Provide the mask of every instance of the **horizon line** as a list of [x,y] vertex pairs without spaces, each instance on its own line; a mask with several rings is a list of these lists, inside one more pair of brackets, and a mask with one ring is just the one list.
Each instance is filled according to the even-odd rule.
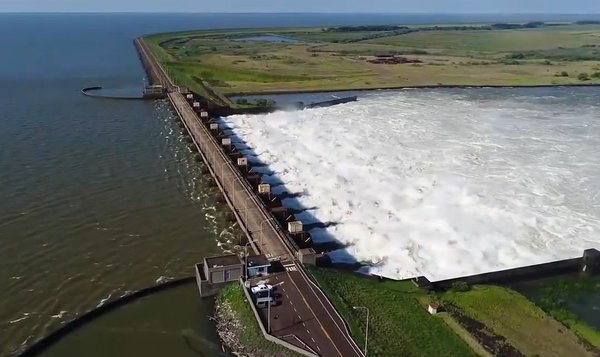
[[211,11],[188,11],[184,12],[180,11],[6,11],[0,10],[0,14],[236,14],[240,15],[251,14],[312,14],[341,15],[363,14],[376,15],[469,15],[554,15],[577,16],[600,16],[600,12],[588,13],[590,12],[392,12],[346,11],[339,12],[317,11],[307,11],[303,12],[289,11],[279,11],[275,12],[263,11],[237,12]]

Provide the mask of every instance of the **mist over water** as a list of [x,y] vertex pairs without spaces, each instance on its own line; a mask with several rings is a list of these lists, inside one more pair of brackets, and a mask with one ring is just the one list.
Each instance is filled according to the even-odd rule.
[[224,119],[286,186],[289,191],[305,193],[299,199],[304,207],[318,207],[309,212],[322,222],[339,222],[337,226],[310,231],[315,241],[335,239],[350,244],[349,248],[331,254],[334,259],[355,259],[373,264],[369,271],[393,278],[406,278],[423,274],[434,280],[580,256],[585,248],[600,248],[600,116],[599,89],[504,89],[425,91],[415,90],[369,94],[358,102],[326,108],[291,112],[278,112],[261,116],[235,116]]

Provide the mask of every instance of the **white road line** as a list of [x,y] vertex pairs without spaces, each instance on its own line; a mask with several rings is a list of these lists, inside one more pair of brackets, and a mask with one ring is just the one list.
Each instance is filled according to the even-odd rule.
[[317,344],[316,348],[320,351],[320,348]]
[[306,327],[305,323],[303,321],[302,323],[303,327]]
[[307,332],[310,334],[311,333],[309,329],[307,329]]
[[332,316],[327,307],[321,299],[319,295],[314,288],[318,290],[324,298],[330,308],[331,307],[336,315],[340,320],[344,321],[339,313],[332,304],[327,298],[318,285],[317,285],[310,279],[307,276],[302,270],[299,274],[307,284],[310,290],[313,294],[317,300],[325,310],[338,329],[344,339],[350,344],[353,349],[359,356],[363,356],[363,354],[354,340],[350,337],[350,332],[344,324],[344,329],[341,328],[335,318]]
[[299,315],[298,316],[298,317],[301,321],[302,317]]
[[297,310],[294,306],[293,310],[296,312],[297,312]]
[[315,339],[311,337],[311,340],[315,343],[316,343]]

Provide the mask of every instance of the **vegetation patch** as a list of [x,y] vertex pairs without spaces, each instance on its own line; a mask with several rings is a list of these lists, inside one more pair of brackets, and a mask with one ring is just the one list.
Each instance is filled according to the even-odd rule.
[[552,279],[537,283],[524,284],[515,288],[531,299],[541,308],[596,348],[600,348],[600,277],[581,276],[576,278],[568,277]]
[[217,331],[221,339],[226,346],[231,349],[234,354],[245,356],[300,356],[300,355],[279,345],[266,340],[263,335],[241,287],[239,284],[233,283],[224,288],[217,297],[215,308],[215,319],[217,322]]
[[[542,85],[600,84],[600,75],[595,76],[600,65],[600,48],[596,44],[600,35],[600,25],[592,23],[576,24],[555,24],[533,22],[521,24],[501,24],[425,26],[360,26],[354,27],[222,30],[183,32],[148,36],[145,40],[176,83],[190,88],[219,106],[239,106],[226,98],[234,94],[285,93],[293,92],[377,89],[425,86],[517,86]],[[381,60],[391,56],[405,56],[406,60]],[[267,40],[274,38],[286,38],[297,40],[280,42]],[[572,74],[563,77],[563,72]]]
[[370,356],[474,356],[475,354],[469,347],[442,319],[427,312],[426,305],[429,298],[427,293],[415,287],[411,282],[405,281],[396,282],[392,281],[381,282],[360,277],[353,274],[320,268],[314,268],[310,270],[325,292],[349,324],[352,334],[360,347],[365,346],[366,314],[364,309],[352,309],[356,306],[368,307],[370,315],[368,348]]
[[506,344],[512,346],[522,353],[529,356],[596,356],[596,351],[591,350],[581,343],[577,336],[555,320],[521,294],[506,288],[495,286],[474,286],[468,291],[450,291],[440,295],[440,299],[446,304],[454,307],[468,318],[479,322],[486,326],[494,335],[504,337]]
[[489,328],[484,324],[466,315],[452,305],[449,305],[445,307],[450,315],[473,336],[475,337],[480,344],[488,352],[495,356],[512,357],[520,357],[524,355],[507,341],[505,337],[497,335]]

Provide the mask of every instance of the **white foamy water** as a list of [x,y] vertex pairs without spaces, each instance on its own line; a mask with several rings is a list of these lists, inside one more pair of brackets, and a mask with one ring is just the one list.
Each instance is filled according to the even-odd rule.
[[293,112],[279,112],[258,116],[234,116],[223,119],[292,192],[305,192],[298,200],[302,206],[317,208],[297,216],[306,223],[315,221],[340,223],[324,230],[314,229],[311,233],[315,241],[337,240],[351,244],[349,248],[331,253],[334,260],[355,260],[376,263],[369,271],[393,278],[405,278],[424,274],[434,280],[580,256],[585,248],[600,248],[600,104],[590,97],[580,103],[576,95],[567,93],[571,98],[545,96],[540,98],[531,95],[515,96],[493,92],[488,96],[475,92],[440,92],[407,91],[369,95],[358,102],[334,107]]

